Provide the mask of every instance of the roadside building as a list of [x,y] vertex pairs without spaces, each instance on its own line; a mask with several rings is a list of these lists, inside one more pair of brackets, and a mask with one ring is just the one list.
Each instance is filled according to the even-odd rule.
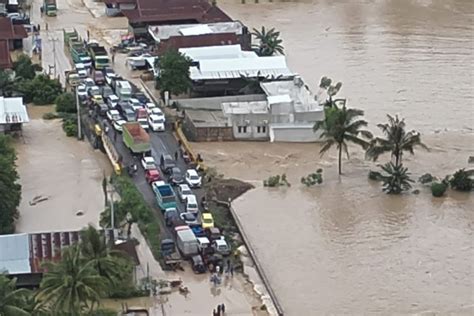
[[148,31],[155,43],[155,52],[161,54],[169,50],[176,50],[183,48],[224,45],[240,45],[243,50],[251,50],[251,35],[246,27],[240,21],[232,21],[230,22],[222,22],[202,24],[159,25],[153,25],[148,27]]
[[148,36],[148,27],[151,25],[191,24],[226,22],[232,22],[231,18],[219,8],[205,0],[176,0],[172,1],[162,0],[136,0],[136,5],[135,9],[129,10],[123,10],[122,12],[128,20],[129,27],[129,32],[138,38]]
[[104,0],[105,7],[106,5],[105,12],[107,16],[118,16],[123,15],[123,11],[136,9],[137,4],[135,0]]
[[190,77],[192,81],[192,92],[199,95],[214,96],[231,95],[242,94],[244,89],[250,84],[253,84],[256,79],[286,78],[291,79],[295,75],[289,70],[284,56],[278,56],[260,57],[254,51],[243,51],[240,45],[226,45],[224,46],[213,46],[186,48],[178,49],[181,53],[189,57],[193,62],[193,66],[190,67]]
[[7,41],[9,51],[16,49],[21,49],[23,46],[23,39],[28,37],[27,33],[23,25],[14,25],[10,19],[6,17],[0,17],[0,41]]
[[23,124],[29,122],[29,118],[26,107],[23,103],[23,99],[20,97],[14,97],[10,98],[0,97],[0,133],[6,133],[10,132],[21,131]]

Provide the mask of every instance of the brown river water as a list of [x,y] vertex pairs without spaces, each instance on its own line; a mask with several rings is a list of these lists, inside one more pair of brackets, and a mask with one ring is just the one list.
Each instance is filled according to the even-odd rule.
[[[433,198],[428,188],[415,184],[413,188],[420,189],[420,195],[389,196],[382,193],[380,185],[367,180],[367,170],[376,168],[376,164],[365,161],[360,149],[350,146],[351,161],[344,161],[342,178],[337,176],[336,152],[332,150],[324,157],[319,156],[319,145],[310,144],[226,143],[200,143],[194,145],[208,163],[226,175],[255,183],[257,187],[234,202],[234,207],[280,302],[287,315],[355,314],[409,314],[474,315],[474,195],[449,191],[445,198]],[[371,130],[377,132],[375,124],[385,121],[386,114],[398,114],[406,118],[408,127],[419,130],[430,151],[418,150],[414,156],[406,156],[404,162],[416,178],[427,171],[441,177],[459,168],[468,167],[467,158],[474,153],[474,99],[473,86],[474,58],[473,35],[474,0],[360,0],[346,1],[338,0],[245,4],[229,0],[219,3],[231,16],[253,27],[275,27],[281,32],[290,68],[299,73],[315,91],[321,76],[326,75],[343,82],[342,96],[347,97],[351,106],[363,109]],[[261,187],[261,181],[271,175],[283,172],[288,174],[292,187],[287,189],[266,189]],[[299,184],[300,177],[320,167],[324,168],[324,182],[321,186],[308,189]]]

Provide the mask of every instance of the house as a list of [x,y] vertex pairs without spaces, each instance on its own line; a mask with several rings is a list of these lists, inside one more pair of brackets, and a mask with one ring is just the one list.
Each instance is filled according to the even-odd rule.
[[122,12],[128,20],[129,30],[136,37],[148,37],[148,26],[153,25],[189,24],[225,22],[231,22],[232,20],[229,16],[216,6],[211,4],[205,0],[136,0],[136,5],[135,9],[129,10],[123,10]]
[[244,50],[251,50],[251,35],[248,30],[248,28],[238,21],[222,22],[202,24],[157,25],[148,26],[148,31],[155,42],[156,51],[159,55],[169,50],[176,50],[183,48],[224,45],[239,45]]
[[0,97],[0,133],[4,133],[16,131],[21,131],[23,123],[29,122],[29,118],[26,107],[23,103],[23,99],[20,97],[14,97],[10,98]]
[[23,44],[23,39],[28,37],[27,33],[23,25],[13,25],[11,20],[6,17],[0,17],[0,69],[8,69],[13,67],[12,60],[11,61],[10,51],[15,49],[22,48]]
[[213,46],[186,48],[179,49],[179,52],[190,58],[193,62],[193,66],[190,67],[190,78],[192,81],[192,93],[210,96],[234,95],[240,93],[249,83],[252,79],[273,78],[286,78],[290,79],[295,76],[287,67],[285,56],[278,56],[260,57],[254,51],[243,51],[240,45],[227,45],[223,46]]
[[104,0],[104,3],[106,7],[105,11],[107,16],[116,16],[123,15],[123,11],[128,10],[132,10],[136,9],[136,5],[137,5],[135,0]]

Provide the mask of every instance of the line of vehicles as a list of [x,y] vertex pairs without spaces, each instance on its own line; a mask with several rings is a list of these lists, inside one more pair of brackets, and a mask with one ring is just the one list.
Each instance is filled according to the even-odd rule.
[[191,167],[184,172],[177,165],[178,153],[188,165],[190,162],[189,157],[183,148],[173,155],[169,153],[161,153],[157,162],[151,154],[151,142],[149,132],[165,132],[165,117],[161,109],[133,84],[117,75],[110,66],[107,51],[97,43],[87,43],[80,38],[76,30],[63,29],[64,42],[70,58],[75,66],[74,70],[66,72],[66,85],[71,91],[75,91],[80,101],[88,106],[90,113],[102,117],[104,121],[108,121],[114,130],[115,137],[120,133],[124,144],[134,156],[140,158],[140,164],[145,173],[145,177],[155,196],[156,202],[163,215],[164,221],[176,239],[162,239],[161,248],[165,264],[176,269],[180,264],[183,258],[191,260],[193,269],[197,273],[204,273],[208,267],[212,270],[223,262],[223,257],[231,254],[231,249],[218,228],[214,226],[214,222],[211,212],[200,212],[200,206],[205,208],[205,202],[199,202],[192,189],[201,187],[202,179],[198,172]]

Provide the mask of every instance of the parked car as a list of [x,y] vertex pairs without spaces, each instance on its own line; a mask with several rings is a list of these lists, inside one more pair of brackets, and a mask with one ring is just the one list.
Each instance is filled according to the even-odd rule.
[[110,96],[115,94],[114,93],[110,86],[106,85],[105,85],[101,87],[101,92],[104,99],[106,99]]
[[178,225],[182,222],[179,218],[178,211],[175,209],[177,208],[169,208],[165,210],[163,214],[164,216],[165,222],[167,226],[173,226]]
[[216,252],[224,256],[230,255],[231,251],[230,247],[229,246],[225,240],[223,236],[222,235],[221,239],[214,240],[212,243],[212,247],[215,251]]
[[147,96],[142,92],[140,91],[133,93],[133,98],[137,99],[141,104],[145,104],[149,102],[149,100]]
[[184,202],[189,195],[194,195],[193,193],[187,184],[180,184],[178,187],[178,195],[181,201]]
[[88,89],[88,93],[89,97],[98,96],[100,96],[102,98],[100,89],[99,87],[94,85],[94,86],[89,87]]
[[180,214],[180,218],[188,225],[190,226],[194,226],[199,224],[199,221],[196,215],[196,214],[189,212],[185,212]]
[[146,156],[142,158],[141,162],[142,166],[144,169],[145,170],[153,169],[157,169],[155,161],[153,157]]
[[82,101],[86,99],[87,97],[87,90],[85,85],[81,85],[77,86],[77,91],[76,89],[79,99]]
[[182,174],[180,169],[177,167],[173,167],[171,170],[169,179],[172,185],[178,185],[184,183],[184,178]]
[[95,102],[95,106],[96,110],[99,114],[101,116],[105,116],[108,111],[108,106],[104,103],[99,100],[98,102]]
[[111,122],[120,120],[121,118],[120,113],[116,110],[109,110],[106,115],[107,117]]
[[202,253],[206,252],[207,249],[211,248],[211,244],[208,238],[206,237],[199,237],[197,238],[198,244],[199,252]]
[[127,122],[136,122],[136,116],[134,111],[130,108],[125,108],[122,113]]
[[106,102],[109,107],[110,108],[115,109],[117,106],[119,99],[116,95],[112,94],[106,98]]
[[95,84],[100,85],[106,84],[105,83],[105,79],[104,74],[100,71],[96,70],[92,72],[92,76],[95,83]]
[[163,122],[166,122],[166,119],[164,114],[160,108],[156,107],[155,107],[153,108],[152,108],[150,112],[151,112],[151,115],[155,115],[163,119]]
[[85,78],[84,83],[86,87],[86,89],[88,92],[90,88],[96,86],[94,80],[90,78]]
[[121,132],[123,131],[122,125],[126,123],[126,121],[122,119],[120,119],[116,121],[111,122],[113,127],[116,131]]
[[206,271],[206,267],[202,258],[200,255],[196,255],[191,258],[191,260],[192,268],[194,272],[194,273],[198,274],[205,273]]
[[199,207],[196,196],[194,194],[192,195],[188,195],[186,198],[185,203],[185,207],[187,212],[198,213],[199,211]]
[[169,174],[170,173],[172,168],[176,167],[176,163],[172,156],[169,154],[162,154],[160,160],[160,167],[165,174]]
[[130,98],[128,101],[128,106],[132,108],[134,111],[138,111],[137,110],[142,108],[142,106],[140,102],[136,99],[134,98]]
[[156,115],[149,115],[148,118],[148,123],[151,130],[156,132],[161,131],[165,131],[165,127],[164,120],[158,116]]
[[207,212],[201,214],[201,220],[203,229],[207,229],[215,227],[214,226],[214,222],[212,214]]
[[149,169],[145,171],[145,177],[148,183],[150,184],[154,182],[159,180],[160,177],[159,172],[157,169]]
[[186,171],[185,178],[185,179],[187,183],[190,187],[195,187],[197,188],[201,186],[201,182],[202,182],[201,178],[195,169],[189,169]]
[[148,114],[152,114],[152,110],[157,107],[156,106],[155,104],[151,102],[147,102],[146,104],[145,102],[145,109],[146,109]]

